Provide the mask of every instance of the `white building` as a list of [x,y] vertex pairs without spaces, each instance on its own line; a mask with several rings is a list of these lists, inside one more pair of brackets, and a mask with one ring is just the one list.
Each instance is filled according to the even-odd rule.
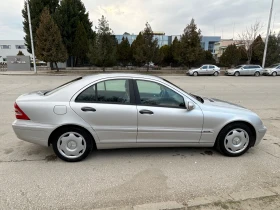
[[32,61],[32,54],[31,54],[27,52],[27,48],[25,45],[25,41],[23,40],[0,40],[0,62],[6,62],[7,55],[8,56],[15,56],[17,55],[19,51],[23,51],[21,52],[26,56],[30,56]]

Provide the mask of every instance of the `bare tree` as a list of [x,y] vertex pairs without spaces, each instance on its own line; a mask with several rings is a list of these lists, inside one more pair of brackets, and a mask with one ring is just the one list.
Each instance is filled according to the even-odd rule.
[[249,65],[251,62],[253,50],[253,46],[252,44],[253,42],[260,33],[260,32],[263,27],[263,25],[258,21],[257,21],[249,27],[246,27],[246,30],[239,34],[239,40],[240,38],[239,44],[245,45],[244,46],[246,50],[247,58],[248,59],[247,62]]

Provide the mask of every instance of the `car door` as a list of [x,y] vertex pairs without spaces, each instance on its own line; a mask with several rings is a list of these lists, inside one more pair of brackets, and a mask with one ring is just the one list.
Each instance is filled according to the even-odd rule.
[[279,65],[276,69],[277,75],[280,75],[280,67]]
[[250,64],[249,69],[248,73],[249,71],[248,75],[254,75],[256,71],[256,66],[255,65],[251,65]]
[[199,106],[197,104],[193,110],[189,111],[185,108],[185,101],[189,101],[191,100],[181,95],[169,87],[154,81],[140,80],[135,80],[136,92],[137,90],[136,96],[138,116],[138,128],[137,143],[195,143],[199,142],[201,135],[203,123],[203,114]]
[[137,127],[137,110],[136,108],[132,80],[126,79],[111,79],[109,80],[104,80],[85,88],[84,90],[74,96],[70,103],[71,108],[93,128],[97,134],[100,141],[100,143],[136,143]]
[[243,66],[240,70],[240,75],[249,75],[249,66]]
[[208,68],[208,75],[213,75],[215,71],[215,66],[213,65],[209,65]]
[[206,75],[208,71],[208,65],[204,65],[200,68],[199,73],[199,74],[204,75]]

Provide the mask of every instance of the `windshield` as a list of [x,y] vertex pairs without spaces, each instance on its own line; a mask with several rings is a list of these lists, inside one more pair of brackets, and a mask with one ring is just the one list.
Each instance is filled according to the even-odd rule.
[[184,92],[188,94],[189,95],[202,103],[204,103],[204,99],[203,101],[202,97],[189,93],[179,87],[171,82],[163,78],[160,79],[162,79],[166,82],[174,86]]
[[269,68],[275,68],[279,66],[279,64],[275,64],[268,67]]
[[244,66],[241,65],[234,67],[234,69],[239,69],[243,67]]
[[82,79],[82,77],[78,77],[80,78],[77,78],[61,85],[51,90],[44,93],[44,95],[50,95],[59,90],[60,90],[65,87],[81,79]]

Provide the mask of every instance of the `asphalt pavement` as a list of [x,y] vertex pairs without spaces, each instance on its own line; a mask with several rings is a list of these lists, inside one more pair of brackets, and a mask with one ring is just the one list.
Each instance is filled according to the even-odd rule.
[[269,129],[260,145],[249,150],[245,155],[235,158],[224,157],[211,148],[164,148],[142,149],[124,149],[95,151],[84,161],[77,163],[68,163],[57,159],[51,148],[46,148],[19,140],[13,132],[11,125],[15,118],[13,105],[17,97],[24,93],[36,90],[53,88],[76,77],[77,76],[46,76],[42,75],[34,76],[0,75],[0,209],[89,209],[111,207],[120,208],[126,206],[150,203],[174,201],[184,203],[196,198],[204,196],[218,196],[243,191],[252,191],[280,186],[280,77],[220,77],[207,76],[199,77],[177,76],[164,76],[164,77],[187,91],[198,95],[217,98],[239,104],[250,109],[258,114]]

